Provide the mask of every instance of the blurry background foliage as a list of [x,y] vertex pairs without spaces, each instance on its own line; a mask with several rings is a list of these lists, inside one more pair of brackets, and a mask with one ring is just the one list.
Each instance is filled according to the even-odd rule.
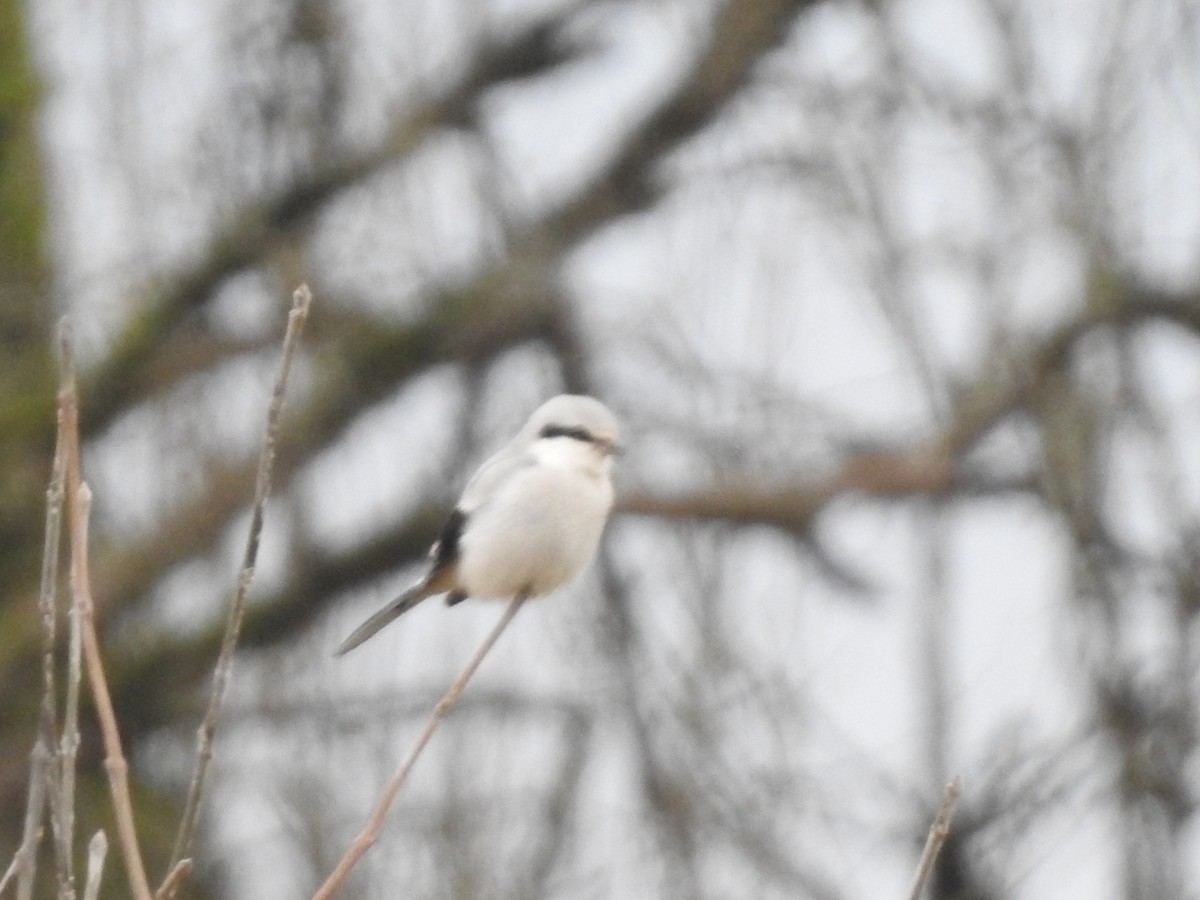
[[[1200,463],[1200,12],[1191,0],[237,0],[0,0],[0,863],[15,849],[36,718],[38,629],[34,597],[53,430],[52,323],[70,311],[80,337],[86,473],[96,494],[92,585],[136,784],[139,821],[153,875],[164,866],[252,492],[253,458],[291,287],[308,280],[317,298],[292,390],[259,572],[204,819],[191,897],[305,897],[347,844],[413,731],[500,609],[427,604],[345,661],[328,654],[354,623],[407,579],[472,465],[550,393],[593,392],[619,412],[626,430],[619,505],[597,564],[575,589],[524,609],[431,749],[353,885],[363,897],[860,897],[902,895],[943,781],[961,772],[966,791],[931,892],[936,898],[1189,898],[1200,892],[1197,743]],[[93,725],[82,747],[81,834],[110,823]],[[112,854],[105,896],[123,896],[123,876]]]

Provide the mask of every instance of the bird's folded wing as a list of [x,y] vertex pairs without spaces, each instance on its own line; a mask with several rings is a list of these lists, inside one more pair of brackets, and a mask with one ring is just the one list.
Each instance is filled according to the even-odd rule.
[[467,484],[457,508],[469,514],[477,510],[491,499],[502,484],[512,477],[515,473],[536,463],[536,458],[527,446],[519,448],[509,445],[484,462]]

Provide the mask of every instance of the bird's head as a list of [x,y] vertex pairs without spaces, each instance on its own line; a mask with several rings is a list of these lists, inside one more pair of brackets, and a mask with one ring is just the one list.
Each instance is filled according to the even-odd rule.
[[563,394],[550,399],[534,412],[525,426],[526,436],[532,440],[552,440],[561,439],[578,441],[590,446],[605,459],[620,452],[619,427],[616,419],[610,410],[599,401],[589,396]]

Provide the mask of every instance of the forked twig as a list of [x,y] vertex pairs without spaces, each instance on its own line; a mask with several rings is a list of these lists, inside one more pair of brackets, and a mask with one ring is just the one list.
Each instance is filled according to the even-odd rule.
[[280,415],[293,359],[313,298],[307,285],[301,285],[294,293],[278,372],[268,411],[265,432],[258,465],[250,526],[236,590],[229,606],[221,648],[215,668],[209,700],[204,718],[197,732],[196,760],[184,810],[165,877],[157,896],[165,899],[173,894],[187,870],[180,865],[190,852],[197,822],[223,699],[231,673],[234,652],[240,633],[249,588],[254,576],[276,449]]
[[527,598],[525,593],[515,595],[500,619],[487,636],[467,665],[440,700],[400,766],[387,785],[373,813],[333,871],[313,896],[313,900],[328,900],[341,885],[356,863],[376,841],[391,806],[424,748],[441,722],[454,707],[467,684],[486,656]]
[[113,704],[104,671],[95,623],[93,599],[91,594],[88,553],[88,520],[92,492],[82,478],[78,424],[78,399],[74,367],[73,347],[69,328],[64,327],[61,337],[63,360],[63,381],[59,399],[63,420],[65,470],[66,476],[72,588],[82,635],[83,655],[105,746],[104,766],[107,773],[119,838],[131,892],[135,900],[152,900],[137,840],[128,783],[128,767],[123,752]]
[[931,874],[938,855],[949,833],[951,820],[961,791],[961,779],[956,775],[945,787],[943,798],[928,834],[926,842],[913,884],[908,895],[909,900],[919,900]]

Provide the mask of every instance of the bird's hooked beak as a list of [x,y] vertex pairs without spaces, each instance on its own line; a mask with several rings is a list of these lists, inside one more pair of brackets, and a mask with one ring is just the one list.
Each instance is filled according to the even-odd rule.
[[624,452],[624,448],[617,439],[616,435],[610,432],[601,432],[594,436],[593,442],[603,455],[608,456],[619,456]]

